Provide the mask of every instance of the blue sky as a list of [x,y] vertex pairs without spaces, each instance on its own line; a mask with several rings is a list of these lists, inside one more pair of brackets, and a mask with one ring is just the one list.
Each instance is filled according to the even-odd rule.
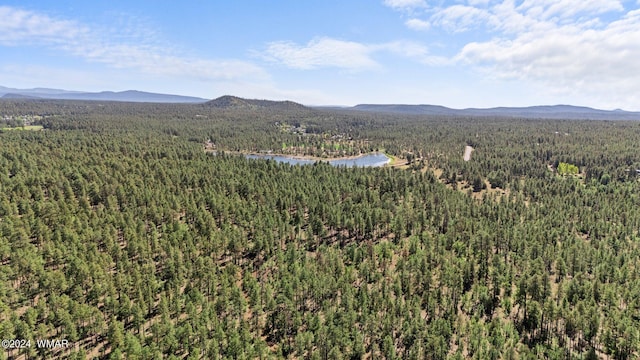
[[573,104],[609,109],[640,110],[640,0],[334,0],[312,1],[217,0],[91,1],[63,0],[55,1],[20,1],[0,2],[0,86],[19,88],[43,87],[87,91],[121,91],[130,89],[213,98],[227,94],[251,98],[292,100],[311,105],[352,105],[363,103],[439,104],[456,108],[556,104]]

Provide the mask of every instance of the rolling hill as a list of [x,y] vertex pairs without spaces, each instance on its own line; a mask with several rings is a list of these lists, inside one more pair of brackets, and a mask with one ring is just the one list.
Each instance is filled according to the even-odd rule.
[[640,120],[640,112],[636,112],[620,110],[604,110],[581,106],[565,105],[547,105],[523,107],[504,107],[455,109],[439,105],[421,104],[361,104],[351,107],[319,106],[310,107],[291,101],[279,101],[255,99],[247,99],[235,96],[227,95],[208,101],[204,98],[130,90],[118,92],[109,91],[95,92],[84,92],[45,88],[17,89],[0,86],[0,98],[28,100],[34,99],[83,100],[137,102],[164,103],[191,103],[218,109],[255,110],[265,109],[276,110],[302,110],[317,109],[414,115],[451,116],[508,117],[519,118],[560,119],[617,120]]
[[207,101],[206,99],[195,97],[177,95],[153,93],[131,90],[116,92],[109,91],[95,92],[83,92],[44,88],[24,89],[17,89],[4,87],[0,86],[0,97],[4,98],[21,99],[48,99],[71,100],[86,100],[109,101],[142,102],[173,103],[201,103]]
[[640,120],[640,112],[634,112],[619,110],[610,111],[578,106],[566,105],[541,106],[519,107],[499,107],[482,109],[476,108],[456,109],[435,105],[415,105],[393,104],[361,104],[348,108],[344,110],[371,112],[422,115],[467,116],[490,116],[522,118],[567,119],[613,120]]
[[203,105],[209,107],[224,109],[239,109],[252,110],[261,109],[284,110],[304,110],[309,108],[301,104],[290,101],[276,101],[266,100],[246,99],[234,96],[226,95],[204,103]]

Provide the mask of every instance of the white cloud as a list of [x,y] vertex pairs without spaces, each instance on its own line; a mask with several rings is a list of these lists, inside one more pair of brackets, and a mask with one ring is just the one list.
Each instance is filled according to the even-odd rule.
[[0,6],[0,44],[10,46],[20,44],[62,43],[72,41],[79,37],[85,36],[88,29],[72,21],[60,20],[54,19],[47,16],[6,6]]
[[441,10],[434,14],[431,18],[431,22],[433,25],[442,27],[451,32],[461,32],[468,31],[470,27],[473,27],[495,21],[494,16],[486,10],[477,8],[472,6],[454,5]]
[[[527,86],[531,85],[546,89],[547,93],[589,99],[598,103],[637,108],[640,97],[640,42],[640,10],[625,10],[622,0],[468,0],[453,2],[445,6],[428,8],[419,16],[414,16],[404,24],[412,30],[430,30],[445,29],[455,40],[450,43],[463,43],[449,62],[442,60],[437,64],[456,63],[460,65],[468,65],[490,79],[517,80]],[[474,31],[475,42],[467,42],[464,33]]]
[[352,70],[360,70],[376,68],[379,66],[370,56],[372,49],[365,45],[356,42],[346,41],[324,37],[312,40],[304,46],[301,46],[291,42],[285,41],[273,42],[267,45],[265,57],[273,61],[282,63],[288,67],[300,69],[312,69],[324,67],[334,67]]
[[393,42],[386,43],[375,45],[371,45],[370,49],[374,51],[387,51],[404,57],[413,58],[422,58],[428,55],[428,51],[427,47],[421,44],[409,41],[395,41]]
[[[535,25],[527,29],[508,26],[503,29],[517,29],[513,34],[508,32],[499,37],[487,41],[470,43],[463,47],[457,56],[456,60],[476,66],[494,77],[532,81],[544,85],[551,91],[561,94],[582,94],[601,101],[608,98],[625,104],[630,107],[638,107],[632,103],[638,100],[637,95],[640,91],[640,82],[637,74],[640,74],[640,28],[640,10],[632,11],[620,18],[605,25],[592,26],[593,22],[588,19],[575,19],[569,23],[556,23],[545,20],[551,7],[532,13],[530,6],[522,17]],[[592,11],[601,11],[594,5]]]
[[93,62],[102,63],[112,67],[121,69],[130,68],[137,69],[145,73],[161,76],[182,76],[205,81],[216,80],[227,80],[251,77],[258,79],[266,77],[266,73],[259,67],[248,62],[237,60],[229,60],[192,58],[181,56],[176,56],[162,49],[152,46],[124,44],[104,44],[96,46],[89,44],[84,44],[67,48],[69,52]]
[[489,0],[468,0],[469,5],[474,6],[483,5],[487,5],[489,2]]
[[495,16],[496,22],[492,23],[494,30],[507,34],[512,33],[540,31],[551,29],[556,25],[548,21],[543,21],[537,18],[538,14],[527,14],[520,11],[516,8],[514,2],[508,0],[495,5],[490,9],[491,13]]
[[375,45],[371,45],[370,48],[374,51],[384,51],[398,55],[424,64],[436,66],[446,65],[451,63],[450,59],[445,57],[432,55],[426,46],[420,43],[409,41],[396,41]]
[[428,30],[431,28],[431,24],[427,21],[422,20],[415,18],[413,18],[406,21],[405,24],[408,28],[415,30],[422,31]]
[[354,72],[379,69],[383,67],[374,58],[375,53],[389,53],[425,63],[440,63],[442,59],[430,56],[427,46],[414,42],[406,41],[398,41],[374,44],[366,44],[323,37],[312,40],[305,45],[299,45],[292,42],[284,41],[270,43],[262,56],[268,60],[283,64],[289,67],[297,69],[339,68]]
[[548,19],[554,17],[565,18],[574,16],[578,14],[586,14],[590,15],[599,14],[611,11],[622,11],[624,8],[620,1],[616,0],[532,0],[525,0],[518,8],[518,10],[525,12],[529,15],[542,19]]
[[383,3],[387,6],[397,10],[408,10],[416,8],[423,8],[428,6],[424,0],[384,0]]
[[531,31],[535,28],[548,27],[558,25],[575,24],[580,21],[589,26],[600,24],[600,20],[595,16],[607,13],[624,11],[624,7],[619,0],[525,0],[518,4],[513,0],[505,0],[493,2],[486,0],[468,0],[468,5],[456,4],[428,9],[426,19],[413,18],[405,22],[406,27],[416,30],[426,30],[427,26],[440,27],[450,32],[455,33],[465,32],[479,27],[483,27],[493,30],[511,32]]
[[102,63],[114,68],[125,69],[136,69],[152,75],[167,76],[183,76],[208,81],[213,80],[242,78],[247,77],[262,79],[267,77],[266,73],[256,65],[241,60],[191,58],[174,54],[170,46],[155,42],[150,36],[140,36],[135,34],[150,34],[146,29],[121,27],[108,29],[98,29],[74,21],[54,18],[47,15],[2,5],[0,9],[0,44],[6,46],[28,45],[49,47],[95,63]]

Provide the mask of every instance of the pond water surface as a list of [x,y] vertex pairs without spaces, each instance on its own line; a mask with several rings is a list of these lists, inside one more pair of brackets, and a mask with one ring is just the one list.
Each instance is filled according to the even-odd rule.
[[252,154],[246,155],[246,158],[253,159],[271,159],[280,162],[296,165],[304,165],[313,164],[318,161],[324,161],[334,166],[359,167],[378,167],[383,166],[389,162],[391,159],[382,153],[373,153],[356,157],[344,159],[330,159],[324,160],[304,159],[280,155],[264,155]]

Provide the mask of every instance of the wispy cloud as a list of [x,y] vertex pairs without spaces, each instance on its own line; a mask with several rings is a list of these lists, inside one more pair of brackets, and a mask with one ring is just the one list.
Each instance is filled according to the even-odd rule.
[[409,10],[417,8],[427,8],[427,3],[423,0],[384,0],[383,3],[387,6],[397,10]]
[[470,28],[475,27],[488,22],[494,22],[495,20],[494,16],[484,9],[478,8],[471,6],[459,5],[455,5],[437,11],[431,18],[431,23],[435,26],[441,27],[451,32],[455,33],[468,31]]
[[32,12],[5,6],[0,6],[0,44],[7,46],[12,46],[20,44],[62,44],[72,42],[79,38],[87,36],[88,28],[76,23],[72,21],[54,19],[48,16]]
[[273,61],[281,63],[289,67],[299,69],[312,69],[324,67],[334,67],[352,70],[361,70],[377,68],[379,64],[371,58],[372,49],[366,45],[355,42],[339,40],[325,37],[312,40],[305,45],[299,45],[292,42],[286,41],[273,42],[268,45],[265,53],[265,57]]
[[381,52],[387,52],[427,65],[438,66],[450,64],[451,60],[445,57],[433,55],[429,51],[428,47],[421,43],[410,41],[395,41],[391,42],[373,45],[369,45],[372,51]]
[[611,11],[621,11],[625,9],[619,0],[541,0],[531,1],[529,0],[522,3],[518,8],[519,11],[524,13],[528,16],[543,19],[549,19],[554,17],[565,18],[573,17],[578,14],[591,15],[596,15]]
[[55,18],[45,14],[2,5],[0,9],[0,45],[9,46],[42,46],[57,50],[96,63],[102,63],[114,68],[123,68],[134,69],[153,75],[185,76],[202,80],[212,80],[241,78],[245,77],[262,78],[267,77],[266,73],[259,67],[249,62],[231,59],[208,59],[180,56],[167,45],[159,43],[152,38],[135,34],[149,34],[142,29],[122,26],[105,29],[95,27],[72,20]]
[[268,44],[266,49],[262,56],[266,59],[296,69],[339,68],[354,72],[379,69],[384,67],[373,57],[378,53],[389,53],[423,62],[437,62],[441,60],[431,57],[426,46],[418,43],[407,41],[399,41],[371,44],[366,44],[350,41],[341,40],[325,37],[321,37],[312,40],[305,45],[300,45],[287,41],[273,42]]
[[405,25],[409,28],[414,30],[423,31],[429,30],[431,28],[431,24],[427,21],[415,18],[411,18],[405,22]]

